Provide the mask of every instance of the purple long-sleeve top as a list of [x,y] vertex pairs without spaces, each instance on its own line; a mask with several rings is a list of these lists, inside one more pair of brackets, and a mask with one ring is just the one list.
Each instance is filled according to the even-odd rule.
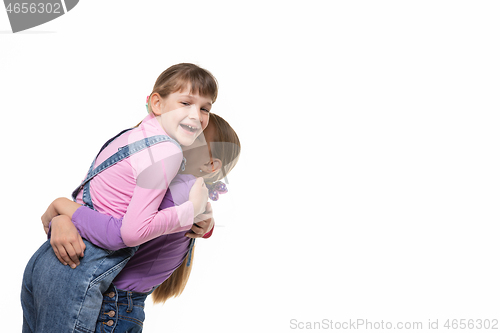
[[[135,254],[114,280],[113,284],[119,289],[140,292],[147,292],[168,278],[182,263],[189,249],[190,238],[184,236],[186,231],[160,236],[141,245]],[[81,236],[96,245],[109,250],[116,250],[127,247],[123,242],[120,231],[123,217],[117,218],[97,212],[87,207],[83,206],[76,210],[71,218]],[[172,181],[159,209],[160,210],[182,204],[188,200],[190,190],[196,179],[193,175],[178,174]]]

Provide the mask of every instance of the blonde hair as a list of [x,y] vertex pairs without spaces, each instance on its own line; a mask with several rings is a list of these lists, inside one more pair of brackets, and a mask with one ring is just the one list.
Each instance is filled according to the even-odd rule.
[[[170,67],[160,74],[156,81],[150,96],[155,93],[158,93],[162,98],[166,98],[170,94],[190,87],[190,93],[196,93],[201,96],[211,98],[213,104],[216,101],[218,93],[218,83],[214,76],[208,71],[196,65],[189,63],[180,63]],[[152,112],[150,103],[151,99],[148,100],[148,111]]]
[[[214,173],[206,182],[214,182],[223,178],[234,168],[239,158],[241,148],[239,138],[234,130],[223,118],[212,113],[210,113],[209,125],[215,125],[215,135],[212,143],[210,141],[212,157],[220,159],[222,163],[221,169]],[[194,246],[191,254],[191,264],[187,266],[188,257],[187,255],[182,264],[172,273],[170,277],[161,284],[152,294],[153,303],[163,303],[170,298],[180,296],[188,282],[192,267],[194,254]]]

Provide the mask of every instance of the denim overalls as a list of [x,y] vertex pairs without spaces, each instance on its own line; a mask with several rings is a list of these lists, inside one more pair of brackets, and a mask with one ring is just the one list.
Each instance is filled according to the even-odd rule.
[[[138,247],[126,248],[115,251],[109,251],[96,246],[84,239],[85,247],[84,257],[80,259],[80,265],[73,269],[60,263],[53,251],[48,239],[32,257],[28,263],[24,273],[21,294],[21,300],[23,311],[23,333],[32,332],[44,332],[63,333],[70,332],[91,333],[95,330],[101,307],[114,302],[118,306],[117,299],[120,294],[133,304],[143,306],[147,294],[117,291],[111,283],[133,254],[137,251]],[[86,178],[82,183],[73,193],[73,199],[83,188],[83,200],[87,206],[93,208],[89,188],[90,180],[96,175],[111,166],[135,153],[160,142],[171,141],[181,148],[176,141],[165,135],[159,135],[143,139],[120,148],[117,152],[94,169],[95,158]],[[110,319],[115,315],[108,311],[105,324],[99,326],[107,328],[109,332],[116,332],[116,320]],[[114,139],[129,130],[125,130],[106,142],[99,153]]]

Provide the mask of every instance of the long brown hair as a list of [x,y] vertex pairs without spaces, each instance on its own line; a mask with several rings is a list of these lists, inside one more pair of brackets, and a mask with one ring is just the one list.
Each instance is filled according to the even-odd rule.
[[[223,118],[210,112],[210,117],[209,124],[215,125],[215,132],[214,141],[207,143],[211,145],[212,157],[220,159],[222,163],[221,169],[213,173],[209,179],[206,179],[207,182],[214,182],[223,178],[234,168],[239,158],[241,148],[239,138],[234,130]],[[192,269],[194,253],[194,246],[191,255],[191,261],[189,266],[187,266],[188,257],[187,255],[182,264],[172,273],[170,277],[161,284],[152,294],[153,303],[164,303],[167,299],[181,295],[188,281]]]
[[180,296],[184,289],[188,281],[191,271],[193,262],[194,254],[194,247],[193,245],[191,256],[191,261],[189,266],[187,267],[188,255],[184,260],[180,266],[159,286],[153,291],[152,295],[152,299],[154,304],[159,303],[164,303],[168,299],[174,297]]

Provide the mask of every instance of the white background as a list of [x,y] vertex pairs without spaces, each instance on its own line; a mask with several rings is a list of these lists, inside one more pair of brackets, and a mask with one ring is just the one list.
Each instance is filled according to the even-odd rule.
[[229,192],[215,206],[216,228],[213,238],[198,242],[191,279],[183,295],[160,306],[147,302],[145,332],[278,332],[301,331],[290,322],[368,320],[374,322],[422,321],[425,329],[431,320],[499,318],[500,277],[498,232],[500,185],[499,169],[500,5],[497,1],[160,1],[105,1],[85,0],[61,18],[26,31],[12,35],[6,11],[0,10],[0,81],[2,229],[0,255],[3,286],[2,318],[21,331],[22,313],[19,298],[23,270],[30,257],[45,239],[39,218],[49,203],[58,196],[71,196],[103,142],[123,129],[133,126],[145,116],[144,102],[160,72],[178,62],[192,62],[210,70],[219,79],[220,95],[212,110],[226,119],[237,131],[243,146],[239,164],[229,176]]

